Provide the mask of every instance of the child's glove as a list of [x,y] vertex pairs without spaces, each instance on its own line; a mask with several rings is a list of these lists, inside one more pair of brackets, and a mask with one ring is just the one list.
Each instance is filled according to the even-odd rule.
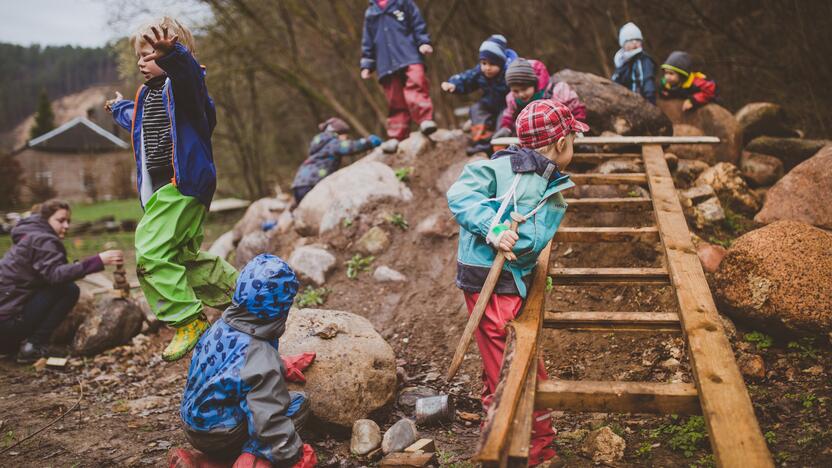
[[367,141],[371,144],[372,147],[377,147],[381,145],[382,141],[380,137],[374,134],[372,134],[367,137]]

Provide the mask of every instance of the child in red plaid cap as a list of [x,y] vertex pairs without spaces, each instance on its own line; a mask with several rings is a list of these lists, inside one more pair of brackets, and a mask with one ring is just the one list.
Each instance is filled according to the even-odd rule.
[[[566,105],[552,100],[545,99],[533,102],[520,112],[515,124],[521,144],[495,153],[490,160],[469,163],[447,194],[449,207],[460,227],[456,285],[463,290],[470,315],[498,250],[507,253],[508,257],[475,335],[483,363],[483,386],[482,401],[485,411],[489,409],[497,386],[506,340],[505,325],[517,316],[523,304],[538,255],[556,233],[566,211],[566,204],[561,192],[575,185],[563,172],[572,159],[575,134],[590,129],[587,125],[576,120]],[[528,463],[533,467],[556,456],[551,446],[554,436],[547,411],[536,411]],[[511,211],[518,212],[525,219],[516,233],[508,229]],[[549,379],[541,360],[537,367],[538,379]]]

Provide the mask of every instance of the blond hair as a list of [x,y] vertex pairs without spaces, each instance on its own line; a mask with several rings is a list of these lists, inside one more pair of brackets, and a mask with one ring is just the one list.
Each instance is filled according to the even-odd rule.
[[144,24],[130,37],[130,43],[136,52],[147,43],[143,36],[144,35],[154,38],[152,27],[156,27],[160,34],[162,34],[162,29],[167,28],[169,37],[178,36],[178,42],[184,45],[190,51],[192,55],[196,56],[195,43],[193,36],[189,29],[183,24],[177,20],[168,16],[165,16]]

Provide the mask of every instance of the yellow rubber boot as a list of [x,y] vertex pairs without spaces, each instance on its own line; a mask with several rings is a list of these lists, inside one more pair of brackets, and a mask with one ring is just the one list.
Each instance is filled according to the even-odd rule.
[[209,328],[210,324],[204,317],[201,317],[181,327],[177,328],[173,338],[162,354],[163,360],[170,362],[179,360],[189,353],[195,346],[203,333]]

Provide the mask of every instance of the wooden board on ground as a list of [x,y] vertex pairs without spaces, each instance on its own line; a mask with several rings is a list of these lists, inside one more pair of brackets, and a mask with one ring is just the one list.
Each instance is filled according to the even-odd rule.
[[549,380],[538,381],[535,402],[535,408],[540,409],[550,408],[555,409],[567,408],[571,411],[596,412],[637,413],[686,414],[699,414],[700,410],[695,386],[687,383],[628,382],[614,381],[582,381]]
[[606,312],[584,311],[573,311],[569,312],[546,312],[544,319],[544,328],[586,331],[659,331],[680,332],[680,322],[677,313],[659,312]]
[[[613,136],[609,137],[577,137],[573,143],[577,145],[637,145],[652,144],[656,145],[689,144],[718,144],[720,141],[718,137],[706,136]],[[514,144],[519,144],[519,138],[515,137],[500,137],[491,140],[491,144],[495,146],[506,146]]]
[[621,198],[577,198],[579,199],[568,198],[565,200],[568,206],[568,210],[574,212],[599,212],[603,211],[630,212],[635,212],[652,210],[652,200],[648,198],[638,197],[625,197]]
[[551,268],[549,271],[554,285],[666,285],[670,284],[667,270],[663,268]]
[[649,243],[657,243],[659,240],[658,229],[654,226],[646,227],[561,227],[557,232],[554,238],[556,242],[590,243],[605,242],[622,242],[637,241]]

